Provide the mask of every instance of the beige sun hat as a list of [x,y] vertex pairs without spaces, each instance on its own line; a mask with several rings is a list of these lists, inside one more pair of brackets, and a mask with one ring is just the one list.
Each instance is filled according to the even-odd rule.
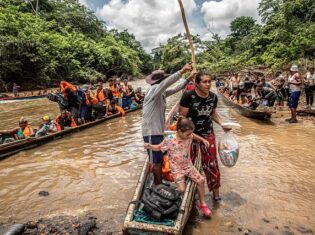
[[299,69],[297,65],[292,65],[290,69],[290,71],[295,72],[299,72]]

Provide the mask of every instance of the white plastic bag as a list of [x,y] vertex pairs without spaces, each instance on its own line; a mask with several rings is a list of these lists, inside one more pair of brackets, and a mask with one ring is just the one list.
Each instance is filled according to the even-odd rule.
[[229,167],[233,167],[236,163],[238,159],[239,153],[239,146],[234,136],[231,131],[229,131],[224,134],[223,135],[219,141],[218,146],[218,150],[220,159],[223,165]]

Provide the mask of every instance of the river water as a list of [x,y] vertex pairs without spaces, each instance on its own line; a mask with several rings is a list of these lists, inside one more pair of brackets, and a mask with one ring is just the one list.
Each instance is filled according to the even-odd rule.
[[[123,118],[118,118],[28,151],[23,151],[0,162],[0,223],[16,222],[61,215],[70,215],[75,216],[91,211],[98,217],[98,221],[107,225],[114,234],[121,232],[125,213],[128,203],[132,198],[146,156],[141,135],[141,111],[136,111]],[[218,112],[227,120],[235,121],[241,124],[242,128],[234,133],[240,145],[240,157],[235,167],[228,168],[221,165],[221,190],[222,202],[218,205],[213,205],[209,193],[207,197],[214,214],[212,220],[205,220],[194,211],[185,230],[184,234],[243,234],[248,232],[254,234],[295,234],[315,232],[315,131],[314,124],[303,121],[294,125],[286,124],[282,118],[277,118],[268,123],[255,121],[241,116],[220,102]],[[45,99],[0,104],[0,129],[14,127],[20,116],[26,117],[35,128],[40,123],[40,119],[44,114],[54,115],[58,113],[57,105]],[[169,109],[180,96],[176,95],[168,99]],[[43,190],[49,192],[49,197],[40,197],[37,193]],[[219,127],[215,126],[216,135],[218,139],[223,133]],[[140,80],[134,86],[144,86]]]

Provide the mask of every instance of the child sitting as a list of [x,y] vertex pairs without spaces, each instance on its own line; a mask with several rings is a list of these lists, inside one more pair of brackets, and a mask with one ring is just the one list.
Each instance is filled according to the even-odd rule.
[[162,143],[158,145],[154,145],[147,143],[143,146],[147,149],[150,149],[154,151],[168,151],[171,167],[172,174],[179,192],[185,192],[185,177],[189,178],[197,184],[199,195],[200,200],[196,204],[197,209],[201,211],[205,217],[211,217],[212,212],[208,207],[205,201],[205,192],[204,185],[205,179],[194,166],[191,160],[190,155],[192,140],[196,140],[202,142],[208,149],[209,145],[207,140],[193,133],[195,127],[193,123],[189,118],[179,117],[176,128],[177,132],[174,138],[166,138]]

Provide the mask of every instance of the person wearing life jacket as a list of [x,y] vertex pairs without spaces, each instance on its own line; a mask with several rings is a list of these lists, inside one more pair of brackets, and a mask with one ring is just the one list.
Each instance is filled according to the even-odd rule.
[[122,101],[121,94],[122,88],[120,84],[120,80],[118,79],[115,80],[110,82],[112,83],[109,84],[109,88],[112,94],[113,98],[114,99],[115,99],[117,104],[120,105],[121,105]]
[[125,116],[125,112],[123,108],[117,105],[115,100],[113,100],[115,99],[111,100],[109,106],[108,104],[106,108],[106,112],[105,116],[108,116],[113,115],[119,113],[122,115],[120,116]]
[[42,119],[43,122],[42,123],[39,127],[36,133],[35,137],[45,136],[46,135],[50,133],[56,133],[58,131],[57,126],[53,120],[47,115],[44,115]]
[[17,140],[20,139],[28,138],[29,137],[34,136],[35,133],[34,132],[33,128],[29,125],[27,120],[23,117],[21,117],[19,121],[19,127],[14,128],[10,130],[8,130],[0,131],[0,134],[7,134],[13,137]]
[[16,139],[22,139],[27,138],[33,136],[34,136],[35,132],[34,134],[34,129],[29,125],[27,120],[23,117],[21,117],[19,121],[19,128],[16,135]]
[[67,110],[71,112],[76,122],[77,123],[78,123],[79,113],[81,104],[81,100],[79,96],[78,95],[78,89],[73,85],[67,82],[63,81],[60,82],[60,87],[61,91],[63,94],[65,99],[67,100],[68,104]]
[[[82,90],[84,91],[84,95],[86,110],[85,115],[84,117],[85,121],[92,121],[94,120],[93,115],[93,106],[96,105],[97,105],[98,101],[94,96],[92,92],[89,88],[88,86],[83,86]],[[87,88],[89,89],[86,89]]]
[[95,98],[99,101],[97,102],[102,102],[105,106],[107,103],[107,98],[105,90],[103,89],[103,85],[102,83],[98,83],[97,85],[97,89],[95,93]]
[[57,130],[59,131],[73,127],[77,127],[77,126],[71,113],[65,110],[63,110],[60,115],[57,115],[56,119],[55,117],[55,122],[57,125]]
[[65,94],[65,90],[66,88],[70,88],[73,92],[76,92],[77,90],[77,88],[73,85],[72,84],[65,81],[61,81],[60,84],[60,88],[61,92]]
[[87,107],[90,106],[90,102],[88,98],[87,97],[87,93],[89,89],[89,86],[87,85],[83,85],[81,89],[78,89],[78,95],[81,101],[80,103],[79,110],[79,119],[81,124],[84,124],[86,122],[87,116]]

